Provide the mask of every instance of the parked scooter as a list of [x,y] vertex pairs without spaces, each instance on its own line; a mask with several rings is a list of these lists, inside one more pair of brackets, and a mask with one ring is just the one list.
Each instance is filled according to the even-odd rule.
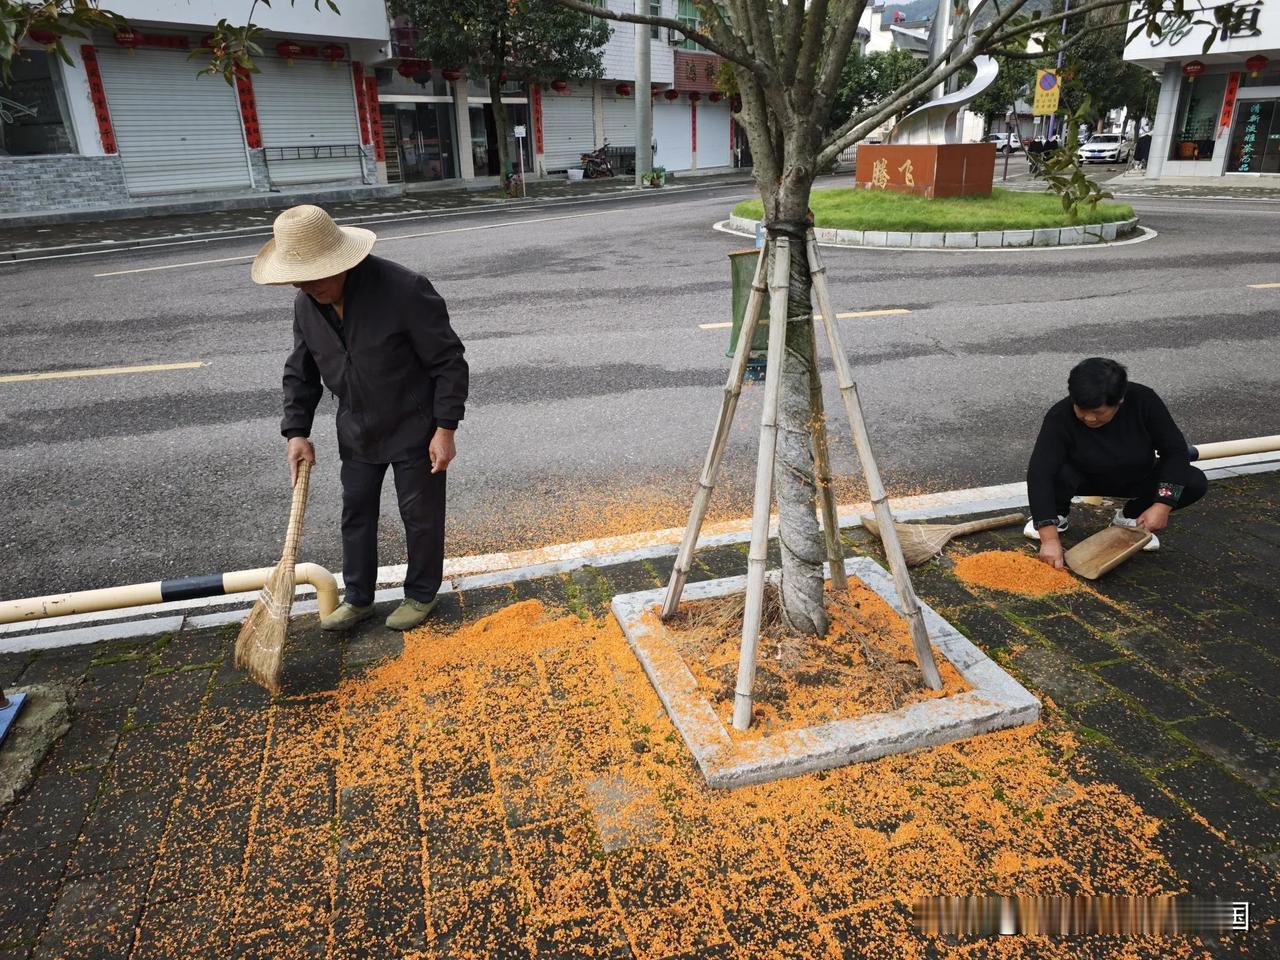
[[606,141],[601,147],[593,152],[581,154],[581,166],[584,172],[584,178],[588,179],[614,177],[614,170],[607,156],[608,142]]

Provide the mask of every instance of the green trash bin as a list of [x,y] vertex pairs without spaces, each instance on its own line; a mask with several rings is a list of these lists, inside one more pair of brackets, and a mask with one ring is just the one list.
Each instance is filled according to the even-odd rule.
[[[760,251],[756,247],[729,252],[732,283],[732,324],[727,356],[732,357],[735,353],[749,298]],[[767,296],[762,305],[762,314],[751,345],[749,361],[753,367],[762,366],[767,356],[769,304]]]

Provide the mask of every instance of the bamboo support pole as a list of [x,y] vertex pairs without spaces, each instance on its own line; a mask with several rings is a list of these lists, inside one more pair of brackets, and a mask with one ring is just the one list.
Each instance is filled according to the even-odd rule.
[[806,245],[812,280],[843,400],[850,423],[856,449],[862,464],[874,513],[879,524],[882,541],[896,587],[911,630],[915,655],[925,683],[932,690],[942,689],[942,682],[932,651],[928,634],[897,535],[887,497],[872,450],[858,391],[841,343],[826,281],[825,270],[819,259],[814,232],[809,230]]
[[750,725],[759,633],[762,616],[770,510],[772,501],[780,386],[784,357],[790,265],[790,241],[783,236],[773,242],[773,262],[769,280],[770,302],[769,340],[755,489],[741,647],[732,723],[737,730],[746,730]]
[[691,566],[697,543],[718,477],[724,451],[740,397],[753,339],[761,318],[766,288],[764,284],[769,244],[767,240],[760,250],[743,321],[725,388],[722,403],[676,561],[672,571],[661,613],[664,620],[676,612]]
[[828,438],[821,379],[817,359],[816,326],[811,326],[812,344],[810,371],[810,396],[812,444],[820,500],[820,504],[833,590],[844,594],[848,586],[844,563],[844,556],[831,473]]

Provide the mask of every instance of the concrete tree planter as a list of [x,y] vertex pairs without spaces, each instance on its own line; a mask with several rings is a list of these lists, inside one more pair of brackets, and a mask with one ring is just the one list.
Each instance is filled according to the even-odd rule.
[[[611,607],[651,682],[710,786],[727,788],[760,783],[954,741],[987,732],[1034,722],[1041,712],[1038,700],[921,600],[921,604],[934,649],[949,660],[972,688],[962,694],[912,704],[891,712],[865,715],[781,732],[754,740],[733,741],[678,652],[670,643],[668,632],[657,616],[665,595],[664,588],[616,596]],[[859,578],[902,615],[892,580],[875,561],[862,557],[846,560],[848,576]],[[689,584],[683,593],[687,601],[723,596],[744,590],[745,576]]]

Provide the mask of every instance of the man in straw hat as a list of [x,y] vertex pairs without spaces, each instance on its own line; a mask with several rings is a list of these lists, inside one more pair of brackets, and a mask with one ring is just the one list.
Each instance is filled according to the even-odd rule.
[[259,284],[291,285],[300,290],[294,302],[294,347],[285,364],[282,433],[288,440],[287,457],[293,477],[302,459],[315,464],[315,450],[309,438],[315,410],[326,386],[338,397],[337,435],[343,493],[344,602],[320,624],[325,631],[346,631],[372,615],[377,563],[377,532],[381,489],[388,466],[392,467],[408,548],[404,601],[385,621],[390,630],[408,630],[422,623],[435,606],[443,570],[447,465],[455,458],[454,433],[463,415],[469,385],[463,345],[451,327],[445,304],[426,277],[370,253],[376,239],[371,230],[339,226],[319,207],[304,204],[284,211],[274,222],[274,238],[264,245],[252,264],[252,279]]

